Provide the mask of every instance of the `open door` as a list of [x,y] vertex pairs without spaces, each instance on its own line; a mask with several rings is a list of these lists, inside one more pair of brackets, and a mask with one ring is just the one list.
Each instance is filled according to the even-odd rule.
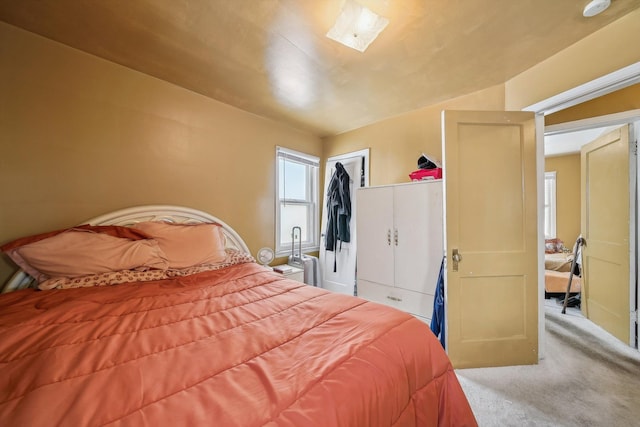
[[635,222],[635,205],[629,201],[635,200],[635,159],[631,153],[630,134],[629,124],[608,133],[581,148],[581,200],[581,232],[586,241],[582,256],[583,268],[583,299],[582,310],[590,320],[600,326],[625,343],[635,346],[635,321],[631,315],[635,308],[635,274],[631,274],[631,259],[635,260],[634,228],[630,218]]
[[[356,271],[356,251],[357,247],[356,234],[356,215],[357,207],[355,201],[355,190],[359,187],[368,186],[369,149],[359,151],[331,157],[327,160],[325,168],[325,182],[323,188],[323,210],[321,226],[321,235],[319,256],[321,275],[321,287],[332,291],[351,295],[355,295]],[[339,243],[339,248],[335,252],[327,250],[325,243],[327,227],[327,211],[326,206],[327,190],[337,162],[341,163],[350,177],[351,212],[350,229],[351,242],[347,243]]]
[[445,280],[447,331],[447,351],[455,368],[535,364],[538,360],[538,243],[535,115],[529,112],[443,111],[443,146],[445,201],[445,244],[447,261]]

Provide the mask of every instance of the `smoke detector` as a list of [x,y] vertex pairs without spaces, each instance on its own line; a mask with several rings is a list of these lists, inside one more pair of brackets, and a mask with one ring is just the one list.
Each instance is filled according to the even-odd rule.
[[583,17],[591,17],[596,15],[602,12],[610,6],[611,0],[593,0],[586,5],[583,11]]

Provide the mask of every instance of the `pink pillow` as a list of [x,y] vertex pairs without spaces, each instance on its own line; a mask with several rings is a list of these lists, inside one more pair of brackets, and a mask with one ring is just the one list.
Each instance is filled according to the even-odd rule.
[[108,234],[114,237],[119,237],[134,240],[150,239],[151,238],[138,230],[135,230],[128,227],[112,225],[100,226],[102,225],[95,225],[85,224],[69,228],[23,237],[2,245],[0,246],[0,250],[6,252],[25,245],[31,243],[51,237],[70,230],[80,231],[84,230],[104,234]]
[[167,268],[167,261],[157,242],[153,240],[132,240],[120,238],[105,234],[81,230],[68,230],[53,236],[30,243],[8,251],[8,255],[29,274],[41,282],[52,277],[76,277],[113,271],[154,268],[163,270]]
[[216,264],[224,261],[226,257],[225,246],[225,239],[219,224],[208,223],[198,224],[178,224],[155,221],[136,223],[132,227],[139,230],[155,239],[159,244],[160,248],[165,254],[169,264],[169,268],[181,269],[204,264]]

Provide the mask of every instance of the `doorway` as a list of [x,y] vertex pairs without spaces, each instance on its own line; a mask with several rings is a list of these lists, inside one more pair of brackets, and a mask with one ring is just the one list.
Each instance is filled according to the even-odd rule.
[[349,180],[350,218],[348,225],[350,237],[350,241],[337,244],[335,248],[327,249],[328,217],[326,202],[322,213],[320,248],[319,254],[320,274],[320,281],[321,287],[338,293],[353,295],[357,293],[355,288],[356,278],[356,252],[357,248],[356,233],[356,217],[355,192],[357,188],[369,186],[369,148],[328,158],[325,167],[325,176],[323,190],[323,200],[327,200],[328,189],[338,161],[343,167]]
[[[545,99],[523,108],[523,111],[535,112],[538,118],[537,124],[538,146],[537,156],[538,170],[538,190],[539,209],[538,213],[539,243],[539,254],[544,251],[543,223],[542,222],[544,209],[543,200],[544,162],[543,139],[545,135],[550,135],[556,132],[568,132],[573,130],[593,128],[604,125],[634,122],[640,120],[640,110],[632,110],[614,114],[550,126],[546,130],[544,124],[544,116],[578,105],[628,87],[640,82],[640,62],[637,62]],[[539,256],[539,292],[541,297],[539,311],[540,358],[544,357],[545,351],[545,341],[543,336],[545,332],[543,299],[544,291],[544,260]],[[636,294],[636,306],[640,304],[640,296]],[[638,229],[637,222],[634,228]]]
[[[581,148],[582,152],[580,163],[582,171],[581,176],[581,232],[585,238],[587,233],[591,233],[592,245],[585,247],[586,260],[592,260],[591,265],[596,269],[590,269],[588,261],[582,270],[583,275],[582,310],[587,318],[610,332],[623,342],[638,349],[637,313],[639,301],[637,282],[637,259],[636,255],[638,238],[638,206],[636,185],[638,181],[637,139],[640,133],[640,110],[610,115],[545,127],[545,154],[558,154],[558,139],[578,144],[570,149],[574,152]],[[589,177],[597,175],[599,170],[608,163],[601,163],[598,169],[588,168],[590,155],[594,148],[608,146],[600,141],[615,133],[626,133],[622,149],[628,151],[628,172],[624,172],[623,184],[629,184],[628,200],[624,200],[627,212],[618,212],[614,209],[600,209],[606,215],[613,214],[625,216],[624,222],[630,225],[623,230],[620,241],[624,249],[614,261],[605,262],[603,257],[590,258],[589,251],[593,254],[600,251],[605,257],[614,252],[611,248],[603,252],[599,246],[610,245],[599,231],[606,229],[607,225],[595,226],[599,214],[595,213],[594,220],[589,219],[589,213],[602,202],[610,207],[613,203],[604,201],[607,197],[607,190],[597,197],[597,187],[589,190]],[[610,298],[611,276],[602,274],[613,266],[618,264],[624,265],[623,274],[615,275],[617,285],[621,287],[615,294],[616,298],[624,303],[609,305],[601,305],[602,300]],[[606,174],[595,182],[599,184],[610,178]],[[613,326],[611,321],[614,317],[619,319],[617,328]],[[606,149],[605,154],[601,159],[607,159]],[[620,183],[611,185],[620,187]],[[622,169],[619,164],[615,169]],[[603,199],[598,203],[597,198]]]

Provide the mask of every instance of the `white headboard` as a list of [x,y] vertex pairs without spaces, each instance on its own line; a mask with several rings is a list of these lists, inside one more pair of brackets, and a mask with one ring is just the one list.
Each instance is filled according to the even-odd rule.
[[235,249],[250,253],[248,247],[239,235],[227,224],[216,217],[205,212],[190,208],[178,206],[166,205],[148,205],[123,209],[109,213],[96,217],[84,222],[83,224],[102,225],[112,225],[129,226],[139,222],[148,221],[164,221],[178,223],[190,224],[210,222],[214,222],[221,225],[227,242],[226,247],[231,249]]
[[[186,224],[205,223],[214,222],[221,225],[224,234],[226,238],[226,248],[239,250],[251,254],[246,244],[236,231],[227,224],[216,217],[205,212],[190,208],[170,205],[146,205],[122,209],[93,218],[83,222],[80,224],[130,226],[136,223],[146,221],[163,221]],[[29,286],[34,279],[20,269],[6,282],[2,289],[2,293],[18,290]]]

